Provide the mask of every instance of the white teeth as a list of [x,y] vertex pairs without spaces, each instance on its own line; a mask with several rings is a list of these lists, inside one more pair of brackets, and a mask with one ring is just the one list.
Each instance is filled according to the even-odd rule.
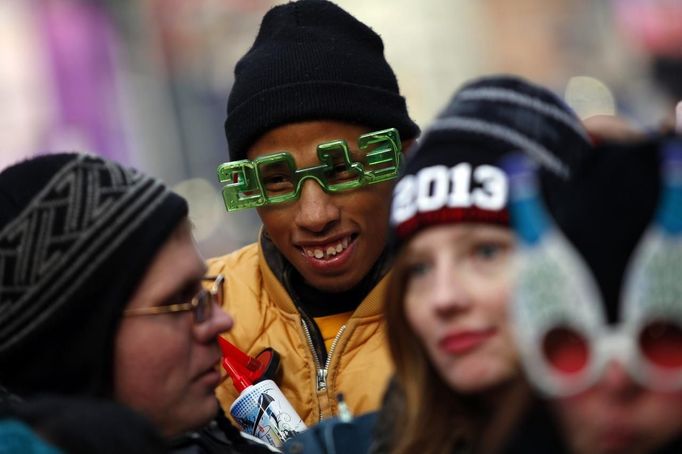
[[326,252],[327,256],[334,255],[336,255],[336,251],[335,247],[331,247],[331,246],[327,248]]
[[324,253],[323,251],[319,249],[315,249],[314,252],[314,256],[319,259],[323,258],[324,257]]
[[339,253],[343,250],[343,247],[341,243],[337,244],[336,248],[336,252]]
[[342,240],[342,245],[344,249],[348,247],[349,242],[349,238],[347,237]]
[[312,257],[314,256],[314,252],[313,251],[309,249],[305,249],[305,252],[307,256]]

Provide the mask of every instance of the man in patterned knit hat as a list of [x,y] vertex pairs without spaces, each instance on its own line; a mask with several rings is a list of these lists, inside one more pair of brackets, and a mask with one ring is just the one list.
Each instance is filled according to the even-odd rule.
[[[220,380],[217,335],[233,326],[230,316],[214,307],[222,302],[220,288],[221,276],[205,277],[206,268],[192,238],[186,201],[157,180],[103,159],[83,154],[68,153],[43,156],[14,165],[0,172],[0,391],[30,400],[43,394],[115,400],[146,416],[163,436],[182,445],[216,446],[216,452],[259,452],[242,449],[248,443],[227,423],[221,443],[214,437],[207,437],[204,428],[213,420],[219,408],[213,392]],[[207,445],[200,440],[213,440]]]

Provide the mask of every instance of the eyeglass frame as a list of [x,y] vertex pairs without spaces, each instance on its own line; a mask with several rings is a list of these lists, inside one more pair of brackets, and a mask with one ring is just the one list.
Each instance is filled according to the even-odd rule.
[[[379,145],[365,156],[366,164],[353,160],[346,140],[336,140],[319,144],[316,153],[321,164],[301,169],[297,169],[293,158],[289,152],[284,151],[270,154],[251,160],[247,159],[220,164],[217,169],[218,178],[221,183],[227,183],[221,191],[227,212],[294,201],[300,197],[303,183],[308,178],[315,180],[328,194],[356,189],[368,185],[395,179],[398,175],[403,163],[402,146],[397,128],[391,128],[363,134],[359,137],[357,143],[359,149],[363,150],[372,145]],[[294,190],[282,195],[268,196],[260,171],[261,167],[272,164],[285,164],[293,177]],[[325,176],[325,172],[331,171],[336,164],[334,160],[340,158],[347,169],[355,174],[352,180],[330,185]],[[253,191],[255,194],[246,194]]]
[[[675,328],[682,328],[682,311],[678,304],[651,304],[650,297],[661,293],[660,285],[644,285],[634,272],[644,265],[636,261],[639,255],[634,253],[623,276],[624,284],[619,301],[621,321],[614,325],[607,323],[606,305],[602,299],[596,279],[580,254],[557,229],[539,248],[545,248],[549,244],[553,248],[545,251],[533,251],[521,259],[521,269],[516,278],[516,287],[513,294],[510,313],[520,357],[529,380],[549,397],[569,397],[588,389],[600,380],[608,363],[613,360],[618,361],[639,385],[651,390],[668,392],[682,390],[682,367],[665,367],[651,360],[642,347],[642,334],[655,324],[666,323]],[[585,344],[589,356],[579,371],[564,372],[552,365],[543,348],[546,337],[556,329],[563,329],[578,337]],[[512,189],[510,208],[518,236],[523,238],[521,221],[532,215],[525,194],[515,200]],[[562,280],[554,280],[554,275],[543,273],[558,265],[542,260],[543,256],[563,263]],[[528,229],[527,235],[532,231],[532,242],[538,242],[539,232]],[[635,251],[642,248],[648,237],[644,234]],[[527,192],[528,176],[523,176],[526,180],[518,186]],[[668,302],[677,302],[677,292]],[[517,185],[512,178],[511,188]],[[676,248],[672,253],[680,255]],[[638,291],[646,287],[646,292]]]
[[[201,278],[201,281],[212,281],[213,284],[210,290],[203,287],[193,296],[190,302],[160,306],[128,309],[124,310],[123,314],[125,317],[134,316],[140,316],[157,315],[175,313],[192,311],[194,318],[194,324],[201,324],[211,318],[214,303],[220,305],[223,299],[223,285],[226,279],[222,273],[217,275],[205,276]],[[200,294],[208,294],[208,299],[209,303],[203,313],[203,317],[199,314],[200,308]]]
[[[650,317],[636,322],[626,322],[610,327],[603,321],[599,325],[588,327],[579,325],[574,321],[556,322],[537,334],[537,345],[529,345],[525,341],[519,346],[521,358],[530,379],[542,392],[551,397],[567,397],[576,395],[592,386],[600,380],[609,361],[617,360],[640,386],[653,390],[666,392],[682,390],[682,368],[663,368],[652,361],[642,352],[642,348],[638,340],[644,329],[657,322],[669,322],[681,326],[678,320]],[[590,352],[587,362],[580,371],[573,373],[564,373],[556,370],[550,363],[542,351],[542,339],[555,328],[567,328],[581,337]]]

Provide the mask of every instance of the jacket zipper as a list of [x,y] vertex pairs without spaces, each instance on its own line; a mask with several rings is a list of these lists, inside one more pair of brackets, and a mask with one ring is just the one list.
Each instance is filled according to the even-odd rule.
[[330,347],[324,367],[321,367],[321,363],[315,350],[309,328],[303,319],[301,319],[301,323],[314,360],[317,373],[317,391],[319,392],[327,388],[327,376],[333,353],[341,336],[346,329],[346,325],[344,325],[340,328],[333,341]]

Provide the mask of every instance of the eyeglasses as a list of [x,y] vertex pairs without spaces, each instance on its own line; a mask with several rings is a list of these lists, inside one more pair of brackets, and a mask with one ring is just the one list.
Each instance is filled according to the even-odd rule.
[[[652,390],[669,391],[682,389],[682,284],[678,276],[682,261],[682,244],[680,230],[674,230],[660,221],[673,220],[678,226],[682,205],[675,206],[665,196],[661,205],[667,218],[658,213],[635,249],[624,275],[619,304],[620,323],[614,326],[608,324],[598,285],[588,265],[552,221],[540,201],[536,174],[521,161],[510,161],[508,168],[511,192],[510,207],[514,227],[519,235],[519,271],[511,305],[511,314],[522,360],[531,381],[549,396],[570,396],[585,390],[599,381],[610,361],[617,360],[640,385]],[[670,194],[670,187],[675,183],[675,202],[680,203],[679,193],[682,155],[681,149],[672,162],[666,156],[663,163],[676,166],[665,179],[664,194]]]
[[666,391],[679,389],[682,385],[682,326],[671,320],[652,320],[634,329],[626,325],[611,329],[604,326],[599,332],[593,332],[564,325],[557,325],[551,328],[541,337],[531,374],[534,381],[550,395],[566,396],[575,394],[596,383],[610,360],[617,360],[625,366],[631,376],[643,386],[652,389]]
[[128,309],[124,311],[124,316],[134,316],[155,315],[172,313],[189,311],[193,312],[195,324],[200,324],[211,318],[214,303],[222,307],[223,300],[223,285],[225,278],[221,273],[216,276],[207,276],[202,278],[202,282],[208,282],[212,283],[209,289],[203,288],[194,296],[190,302],[177,304],[153,307]]
[[317,145],[317,156],[321,164],[297,170],[294,159],[289,152],[284,151],[260,157],[254,160],[242,160],[221,164],[217,170],[220,183],[226,183],[222,192],[227,211],[232,211],[288,202],[299,199],[304,179],[310,178],[316,181],[326,192],[333,193],[351,190],[396,178],[402,164],[401,143],[397,129],[392,128],[361,135],[358,140],[358,148],[365,153],[361,161],[353,161],[346,141],[338,140]]
[[[602,310],[603,305],[591,273],[575,254],[572,259],[566,255],[570,247],[564,238],[556,237],[554,241],[556,249],[546,253],[562,261],[553,263],[543,258],[541,250],[522,262],[511,310],[522,359],[529,377],[542,391],[551,396],[568,396],[576,394],[597,383],[609,362],[615,359],[625,367],[632,378],[646,388],[664,391],[682,389],[682,308],[677,297],[670,300],[671,286],[647,285],[644,279],[627,279],[621,302],[621,322],[614,326],[609,325]],[[664,295],[669,304],[655,300],[660,295]],[[633,271],[650,271],[634,264]],[[674,273],[679,268],[672,268],[667,274]],[[558,266],[564,266],[563,271],[559,273]]]

